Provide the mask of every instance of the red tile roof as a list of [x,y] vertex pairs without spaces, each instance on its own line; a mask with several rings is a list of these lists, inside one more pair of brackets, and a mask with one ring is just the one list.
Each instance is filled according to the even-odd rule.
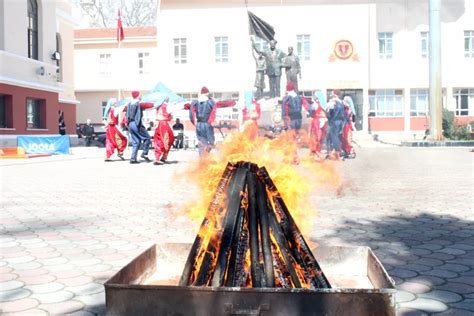
[[[78,29],[74,30],[74,39],[99,38],[115,38],[117,35],[117,28],[91,28],[89,29]],[[130,37],[152,36],[156,36],[157,31],[155,26],[149,26],[145,27],[124,27],[125,38]]]

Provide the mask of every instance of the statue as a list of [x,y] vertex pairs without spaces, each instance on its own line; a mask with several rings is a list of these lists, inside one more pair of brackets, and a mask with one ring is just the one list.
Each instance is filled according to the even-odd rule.
[[259,50],[256,45],[252,37],[253,46],[254,50],[259,54],[265,55],[266,63],[266,73],[269,79],[270,91],[270,97],[280,97],[280,83],[282,63],[283,60],[286,56],[282,51],[276,48],[277,41],[272,39],[269,43],[269,49],[262,51]]
[[265,58],[262,53],[259,53],[257,58],[254,53],[256,52],[252,51],[253,57],[255,61],[256,65],[256,76],[254,85],[257,89],[256,93],[255,95],[256,99],[261,99],[263,96],[263,91],[265,88],[265,76],[264,78],[266,67],[267,67]]
[[298,75],[301,80],[301,69],[298,56],[296,56],[293,52],[293,47],[289,46],[291,47],[288,47],[288,54],[285,60],[284,66],[286,71],[287,85],[290,81],[294,84],[295,88],[294,92],[298,93],[299,92],[298,85]]

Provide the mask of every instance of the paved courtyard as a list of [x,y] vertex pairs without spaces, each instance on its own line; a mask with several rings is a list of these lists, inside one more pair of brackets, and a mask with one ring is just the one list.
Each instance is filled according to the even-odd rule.
[[[105,314],[105,296],[103,283],[138,254],[154,243],[175,242],[193,242],[198,226],[190,223],[186,216],[178,212],[184,204],[196,198],[193,185],[186,181],[185,167],[198,156],[196,151],[172,152],[169,157],[177,163],[160,166],[149,164],[131,165],[126,162],[103,162],[104,148],[72,148],[73,155],[19,160],[0,160],[1,189],[0,252],[0,314],[43,315],[53,314],[100,315]],[[366,245],[372,248],[397,284],[398,315],[472,315],[474,311],[474,195],[473,154],[466,148],[411,148],[368,145],[357,149],[358,159],[337,163],[343,179],[341,188],[315,191],[313,199],[318,209],[318,217],[311,219],[314,223],[310,239],[316,243],[334,245]]]

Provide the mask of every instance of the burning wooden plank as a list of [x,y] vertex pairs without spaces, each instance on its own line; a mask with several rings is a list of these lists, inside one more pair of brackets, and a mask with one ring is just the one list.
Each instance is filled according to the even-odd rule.
[[309,248],[273,182],[264,167],[259,169],[257,165],[247,162],[239,162],[235,164],[228,164],[191,250],[181,278],[180,285],[206,286],[269,287],[293,287],[329,288],[330,286],[320,267]]

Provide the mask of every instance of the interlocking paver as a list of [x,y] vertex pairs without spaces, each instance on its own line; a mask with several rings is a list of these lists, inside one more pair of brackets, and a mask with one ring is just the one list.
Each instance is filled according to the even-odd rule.
[[58,303],[42,304],[39,305],[38,308],[46,311],[51,315],[63,315],[67,313],[69,315],[76,312],[80,311],[84,306],[85,305],[81,302],[73,300],[69,300],[67,301]]
[[460,309],[464,309],[470,312],[470,313],[474,313],[474,299],[466,299],[460,302],[450,304],[450,306],[452,306]]
[[400,290],[398,290],[396,294],[396,302],[399,303],[408,302],[413,300],[416,299],[416,296],[412,293],[406,291]]
[[397,284],[397,289],[403,290],[415,294],[419,294],[428,292],[432,289],[430,287],[426,285],[421,283],[411,282],[404,282],[398,285]]
[[0,311],[2,311],[2,313],[15,312],[19,312],[28,310],[33,308],[39,305],[39,303],[37,300],[29,298],[24,298],[26,299],[20,299],[13,301],[4,302],[4,301],[0,302]]
[[0,291],[0,302],[7,302],[19,300],[27,297],[31,295],[31,291],[27,290],[23,288],[19,288],[15,289],[6,291]]
[[60,283],[54,282],[50,282],[46,283],[37,285],[29,285],[25,287],[25,288],[29,290],[34,294],[41,294],[55,292],[63,289],[64,285]]
[[0,291],[8,291],[20,288],[24,286],[24,283],[20,281],[16,280],[8,280],[10,281],[1,282],[0,285]]
[[419,310],[431,313],[436,312],[440,312],[445,311],[449,308],[448,307],[447,305],[437,300],[422,298],[418,298],[416,299],[408,302],[402,303],[399,305],[405,308],[410,308]]
[[57,278],[53,275],[49,274],[41,274],[43,275],[26,276],[22,276],[18,279],[24,282],[25,284],[30,285],[36,285],[43,284],[54,281]]
[[41,294],[35,294],[31,295],[31,298],[33,298],[37,300],[42,304],[58,303],[67,301],[74,297],[74,294],[71,292],[63,290],[53,292]]
[[[35,293],[27,289],[55,288],[53,284],[60,284],[65,287],[54,292],[70,292],[74,296],[61,303],[54,303],[58,315],[73,311],[72,315],[102,315],[105,310],[105,299],[102,284],[117,271],[142,251],[157,242],[193,242],[199,223],[191,222],[183,212],[183,205],[196,199],[199,194],[184,172],[179,175],[184,181],[176,183],[176,170],[184,168],[197,158],[196,152],[189,151],[171,152],[179,163],[158,168],[143,164],[136,166],[125,163],[104,164],[103,160],[104,150],[95,148],[73,148],[74,155],[20,160],[0,161],[3,174],[12,180],[3,188],[2,197],[8,203],[0,221],[0,273],[18,275],[17,280],[25,283],[25,287],[7,292],[11,301],[29,299]],[[474,272],[474,225],[471,215],[474,211],[468,199],[456,199],[471,195],[474,180],[467,177],[467,170],[472,169],[472,154],[465,149],[441,148],[403,148],[387,147],[382,149],[372,148],[359,148],[357,159],[339,163],[344,185],[337,189],[322,187],[311,197],[319,216],[311,220],[315,224],[307,234],[315,243],[327,245],[342,244],[371,246],[401,290],[398,299],[411,301],[399,303],[399,314],[420,315],[425,312],[450,311],[457,315],[462,311],[468,312],[473,299],[471,289]],[[29,270],[19,270],[16,265],[10,266],[5,258],[29,257],[42,266]],[[59,186],[50,175],[53,168],[56,174],[64,174],[63,185]],[[41,262],[52,263],[56,261],[42,261],[62,257],[67,263],[43,266]],[[132,175],[140,184],[140,189],[131,187],[125,182]],[[50,311],[43,305],[31,307],[31,311]],[[428,293],[438,293],[435,300],[421,296]],[[463,296],[461,302],[449,303],[455,295]],[[133,200],[131,193],[150,198]],[[26,183],[20,179],[34,178],[36,182]],[[160,187],[160,196],[156,194],[156,187]]]
[[419,297],[433,299],[441,301],[447,303],[452,303],[461,301],[463,298],[462,296],[456,293],[449,291],[438,290],[434,290],[429,292],[418,295]]

